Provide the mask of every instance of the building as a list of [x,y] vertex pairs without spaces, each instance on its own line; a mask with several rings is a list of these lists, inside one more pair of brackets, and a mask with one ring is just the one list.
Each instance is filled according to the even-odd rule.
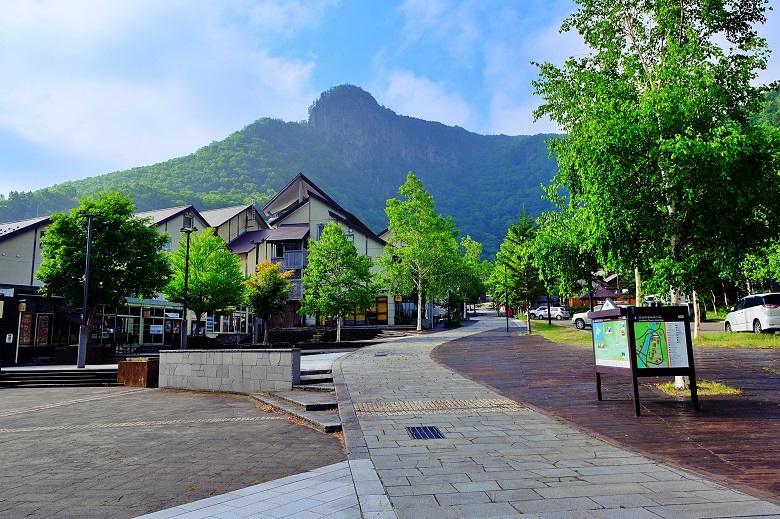
[[[339,205],[300,172],[272,199],[259,210],[252,204],[200,212],[191,205],[138,213],[137,217],[149,219],[159,232],[168,234],[170,240],[164,247],[174,253],[185,239],[184,228],[201,230],[210,227],[225,241],[229,249],[240,258],[244,276],[253,275],[256,265],[266,260],[281,264],[281,269],[294,271],[287,314],[273,319],[272,327],[311,326],[318,324],[316,316],[303,316],[298,313],[303,290],[301,279],[306,266],[308,239],[318,239],[327,222],[339,222],[360,253],[375,258],[382,254],[385,242],[350,212]],[[81,309],[67,308],[61,298],[45,298],[37,292],[42,283],[34,276],[42,261],[40,239],[50,221],[48,216],[0,225],[0,362],[4,365],[52,361],[69,362],[61,351],[78,342],[78,329],[81,322]],[[149,301],[128,297],[122,307],[101,306],[93,326],[92,342],[120,348],[136,344],[156,348],[180,348],[182,331],[187,329],[181,304],[169,302],[160,296]],[[210,335],[229,334],[247,336],[254,320],[245,307],[226,312],[207,316],[198,326]],[[377,294],[376,304],[364,314],[350,316],[343,321],[347,325],[394,325],[394,304],[388,304],[388,294]],[[197,317],[190,312],[187,322],[191,325]]]

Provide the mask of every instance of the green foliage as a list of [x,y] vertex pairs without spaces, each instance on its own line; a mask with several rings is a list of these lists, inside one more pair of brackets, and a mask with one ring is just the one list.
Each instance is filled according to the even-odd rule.
[[[196,315],[196,322],[204,314],[240,305],[244,299],[244,288],[240,260],[229,250],[221,237],[214,235],[214,229],[208,228],[199,233],[193,232],[190,237],[187,291],[187,307]],[[184,285],[187,255],[186,236],[183,232],[178,249],[169,256],[173,270],[172,278],[163,291],[167,300],[179,303],[184,303]]]
[[341,320],[344,315],[362,313],[374,304],[377,289],[371,272],[372,262],[368,256],[358,254],[354,245],[347,237],[341,226],[335,222],[330,222],[324,228],[319,241],[310,239],[306,268],[302,279],[304,287],[300,313],[335,317],[337,324],[337,342],[340,342]]
[[580,250],[592,250],[600,264],[623,271],[638,267],[645,275],[647,292],[666,292],[671,288],[706,292],[719,275],[738,266],[745,252],[762,245],[776,235],[780,218],[780,178],[777,174],[780,145],[778,133],[750,124],[749,115],[761,107],[763,88],[751,86],[757,71],[765,67],[768,49],[752,28],[764,20],[765,0],[746,0],[737,6],[726,3],[649,3],[639,0],[628,0],[619,4],[602,0],[579,0],[580,9],[563,23],[562,30],[577,29],[594,52],[570,59],[560,68],[548,63],[540,65],[540,78],[533,84],[545,102],[535,113],[555,119],[568,135],[549,142],[560,166],[550,189],[569,192],[568,208],[577,213]]
[[534,254],[534,238],[537,231],[530,216],[523,211],[517,221],[511,225],[497,255],[495,267],[488,283],[491,295],[494,301],[504,303],[508,298],[509,308],[521,308],[525,313],[530,307],[532,302],[547,291],[541,279],[540,271],[536,264]]
[[60,184],[33,192],[10,192],[5,200],[0,198],[0,222],[24,219],[72,208],[79,198],[107,189],[132,195],[139,211],[193,204],[199,211],[249,203],[253,199],[262,206],[298,172],[304,172],[334,199],[376,231],[386,228],[385,201],[394,195],[409,169],[417,172],[440,203],[438,210],[453,217],[458,227],[482,241],[487,256],[495,254],[508,223],[515,217],[517,207],[524,206],[535,215],[550,207],[541,197],[539,185],[550,181],[556,168],[543,141],[550,136],[483,136],[458,128],[398,115],[379,105],[366,91],[347,85],[328,90],[311,108],[309,122],[287,122],[269,118],[260,119],[220,141],[206,145],[190,155],[155,164]]
[[760,112],[754,115],[751,119],[754,124],[768,128],[780,130],[780,90],[775,89],[765,94],[763,106]]
[[169,238],[158,232],[151,221],[133,217],[135,207],[131,199],[114,192],[102,192],[91,198],[82,198],[78,207],[66,213],[55,213],[41,240],[43,261],[36,274],[43,284],[42,291],[47,296],[62,296],[69,306],[83,305],[88,225],[87,215],[93,215],[88,296],[88,322],[92,321],[99,304],[123,305],[126,295],[152,299],[165,285],[170,275],[170,267],[162,248]]
[[258,316],[263,316],[264,324],[264,336],[263,343],[268,344],[269,319],[273,315],[282,315],[286,310],[286,305],[291,287],[290,279],[295,272],[291,270],[280,272],[281,263],[272,263],[267,260],[257,265],[255,274],[245,281],[247,304],[252,313]]
[[423,188],[423,182],[409,171],[406,181],[399,189],[399,193],[406,200],[388,199],[386,208],[391,236],[385,248],[385,254],[379,258],[383,281],[388,288],[395,293],[404,294],[416,293],[418,298],[418,310],[417,329],[422,330],[422,308],[425,294],[430,297],[440,297],[445,296],[453,278],[460,272],[462,262],[456,237],[458,233],[451,218],[445,218],[435,213],[433,196]]

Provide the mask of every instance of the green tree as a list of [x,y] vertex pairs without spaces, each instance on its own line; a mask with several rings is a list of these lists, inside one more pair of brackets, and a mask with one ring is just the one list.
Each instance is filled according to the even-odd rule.
[[345,315],[363,312],[374,304],[377,290],[371,270],[372,262],[368,256],[360,255],[352,242],[347,237],[341,226],[335,222],[330,222],[324,227],[319,241],[310,239],[307,260],[307,267],[304,271],[302,279],[304,289],[299,313],[335,317],[337,326],[336,342],[341,342],[341,321]]
[[41,291],[47,296],[61,296],[69,306],[83,305],[88,225],[88,215],[93,215],[91,243],[87,314],[87,324],[92,322],[100,304],[119,306],[126,304],[125,297],[153,298],[164,287],[170,275],[170,266],[162,248],[168,240],[167,236],[160,234],[150,219],[140,219],[133,216],[135,206],[130,198],[114,192],[102,192],[91,198],[83,198],[78,207],[66,213],[55,213],[41,240],[43,261],[35,276],[43,283]]
[[463,272],[459,290],[466,304],[476,304],[479,298],[486,293],[486,283],[490,276],[493,266],[489,261],[481,259],[482,249],[482,244],[474,240],[468,235],[461,239],[460,247],[463,251]]
[[[215,235],[213,228],[207,228],[199,233],[193,233],[190,237],[188,275],[186,300],[188,309],[192,311],[196,318],[196,327],[202,315],[240,305],[244,299],[244,288],[240,260],[227,247],[223,239]],[[180,303],[184,303],[185,266],[187,249],[186,244],[186,236],[183,236],[176,251],[169,256],[173,269],[173,275],[163,292],[168,301]]]
[[432,195],[423,188],[423,183],[409,171],[406,181],[399,189],[399,193],[406,200],[388,199],[386,208],[391,236],[385,248],[385,254],[379,258],[383,280],[391,290],[397,293],[417,293],[417,330],[422,330],[422,313],[426,294],[430,297],[446,295],[448,277],[457,267],[460,257],[457,240],[457,231],[451,218],[445,218],[436,214]]
[[[510,303],[519,303],[527,318],[526,321],[528,333],[531,334],[531,322],[528,314],[533,300],[537,299],[546,291],[538,268],[535,263],[535,258],[533,246],[536,229],[530,216],[523,211],[517,221],[509,226],[507,234],[498,251],[494,278],[499,280],[503,273],[507,280],[505,285],[509,291],[510,297]],[[500,271],[506,268],[504,272]]]
[[750,115],[760,109],[766,87],[752,86],[758,71],[765,68],[768,49],[753,27],[765,21],[766,0],[745,0],[738,2],[669,2],[578,0],[579,10],[563,22],[562,31],[574,29],[581,34],[592,53],[568,59],[562,67],[542,63],[534,88],[544,101],[534,116],[550,116],[567,135],[549,142],[559,166],[551,188],[567,190],[570,207],[583,212],[579,235],[584,247],[595,251],[601,264],[620,271],[643,268],[648,291],[671,292],[674,303],[681,289],[689,293],[709,290],[724,265],[739,265],[744,253],[761,246],[777,234],[780,212],[777,133],[751,124]]
[[[562,297],[574,297],[586,292],[592,293],[594,278],[594,272],[598,270],[595,251],[581,238],[581,224],[577,218],[582,212],[563,207],[560,212],[547,212],[537,219],[538,224],[532,247],[537,266],[543,279],[551,280],[550,290]],[[594,305],[591,296],[591,309]]]
[[256,273],[245,281],[247,304],[253,314],[263,318],[264,328],[263,344],[268,344],[268,335],[271,315],[282,315],[285,311],[291,287],[290,279],[294,273],[293,269],[281,273],[281,263],[273,263],[266,260],[256,266]]

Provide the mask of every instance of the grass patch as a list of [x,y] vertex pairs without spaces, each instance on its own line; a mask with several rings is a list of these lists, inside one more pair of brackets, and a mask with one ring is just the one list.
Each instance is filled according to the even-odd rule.
[[[770,334],[711,332],[701,332],[698,338],[692,340],[694,346],[701,347],[759,348],[780,348],[780,335]],[[590,326],[582,331],[569,326],[563,326],[555,324],[549,325],[546,320],[532,320],[531,325],[532,333],[540,335],[554,342],[592,345],[592,334]]]
[[[721,383],[717,381],[710,381],[702,380],[697,382],[697,396],[704,396],[731,395],[742,395],[741,389],[733,388]],[[674,381],[667,382],[656,384],[658,389],[672,396],[685,397],[690,396],[690,389],[677,390],[674,386]]]
[[589,329],[585,332],[568,326],[550,325],[545,321],[532,320],[531,326],[532,334],[538,334],[554,342],[563,343],[592,345],[592,337]]
[[774,374],[780,375],[780,368],[763,367],[764,370]]
[[780,348],[780,335],[768,334],[740,333],[712,332],[701,332],[698,338],[693,339],[693,346],[712,347],[754,348]]

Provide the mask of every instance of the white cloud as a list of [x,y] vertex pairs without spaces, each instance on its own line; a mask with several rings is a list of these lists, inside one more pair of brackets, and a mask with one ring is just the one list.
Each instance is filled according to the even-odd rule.
[[[80,162],[88,160],[111,169],[94,173],[152,163],[187,154],[215,139],[220,139],[263,115],[297,121],[306,117],[306,109],[316,94],[311,85],[314,61],[275,55],[264,45],[271,32],[288,34],[315,21],[319,11],[333,2],[325,1],[311,3],[279,1],[218,4],[203,2],[140,0],[112,1],[46,0],[38,2],[5,2],[0,8],[0,43],[0,129],[50,151]],[[47,179],[36,186],[30,178],[25,190],[52,183]]]
[[387,86],[379,97],[381,103],[389,107],[399,114],[406,115],[426,120],[437,121],[447,125],[454,126],[469,127],[474,119],[474,110],[459,94],[448,92],[444,85],[435,83],[425,77],[418,77],[407,71],[396,71],[389,75]]

